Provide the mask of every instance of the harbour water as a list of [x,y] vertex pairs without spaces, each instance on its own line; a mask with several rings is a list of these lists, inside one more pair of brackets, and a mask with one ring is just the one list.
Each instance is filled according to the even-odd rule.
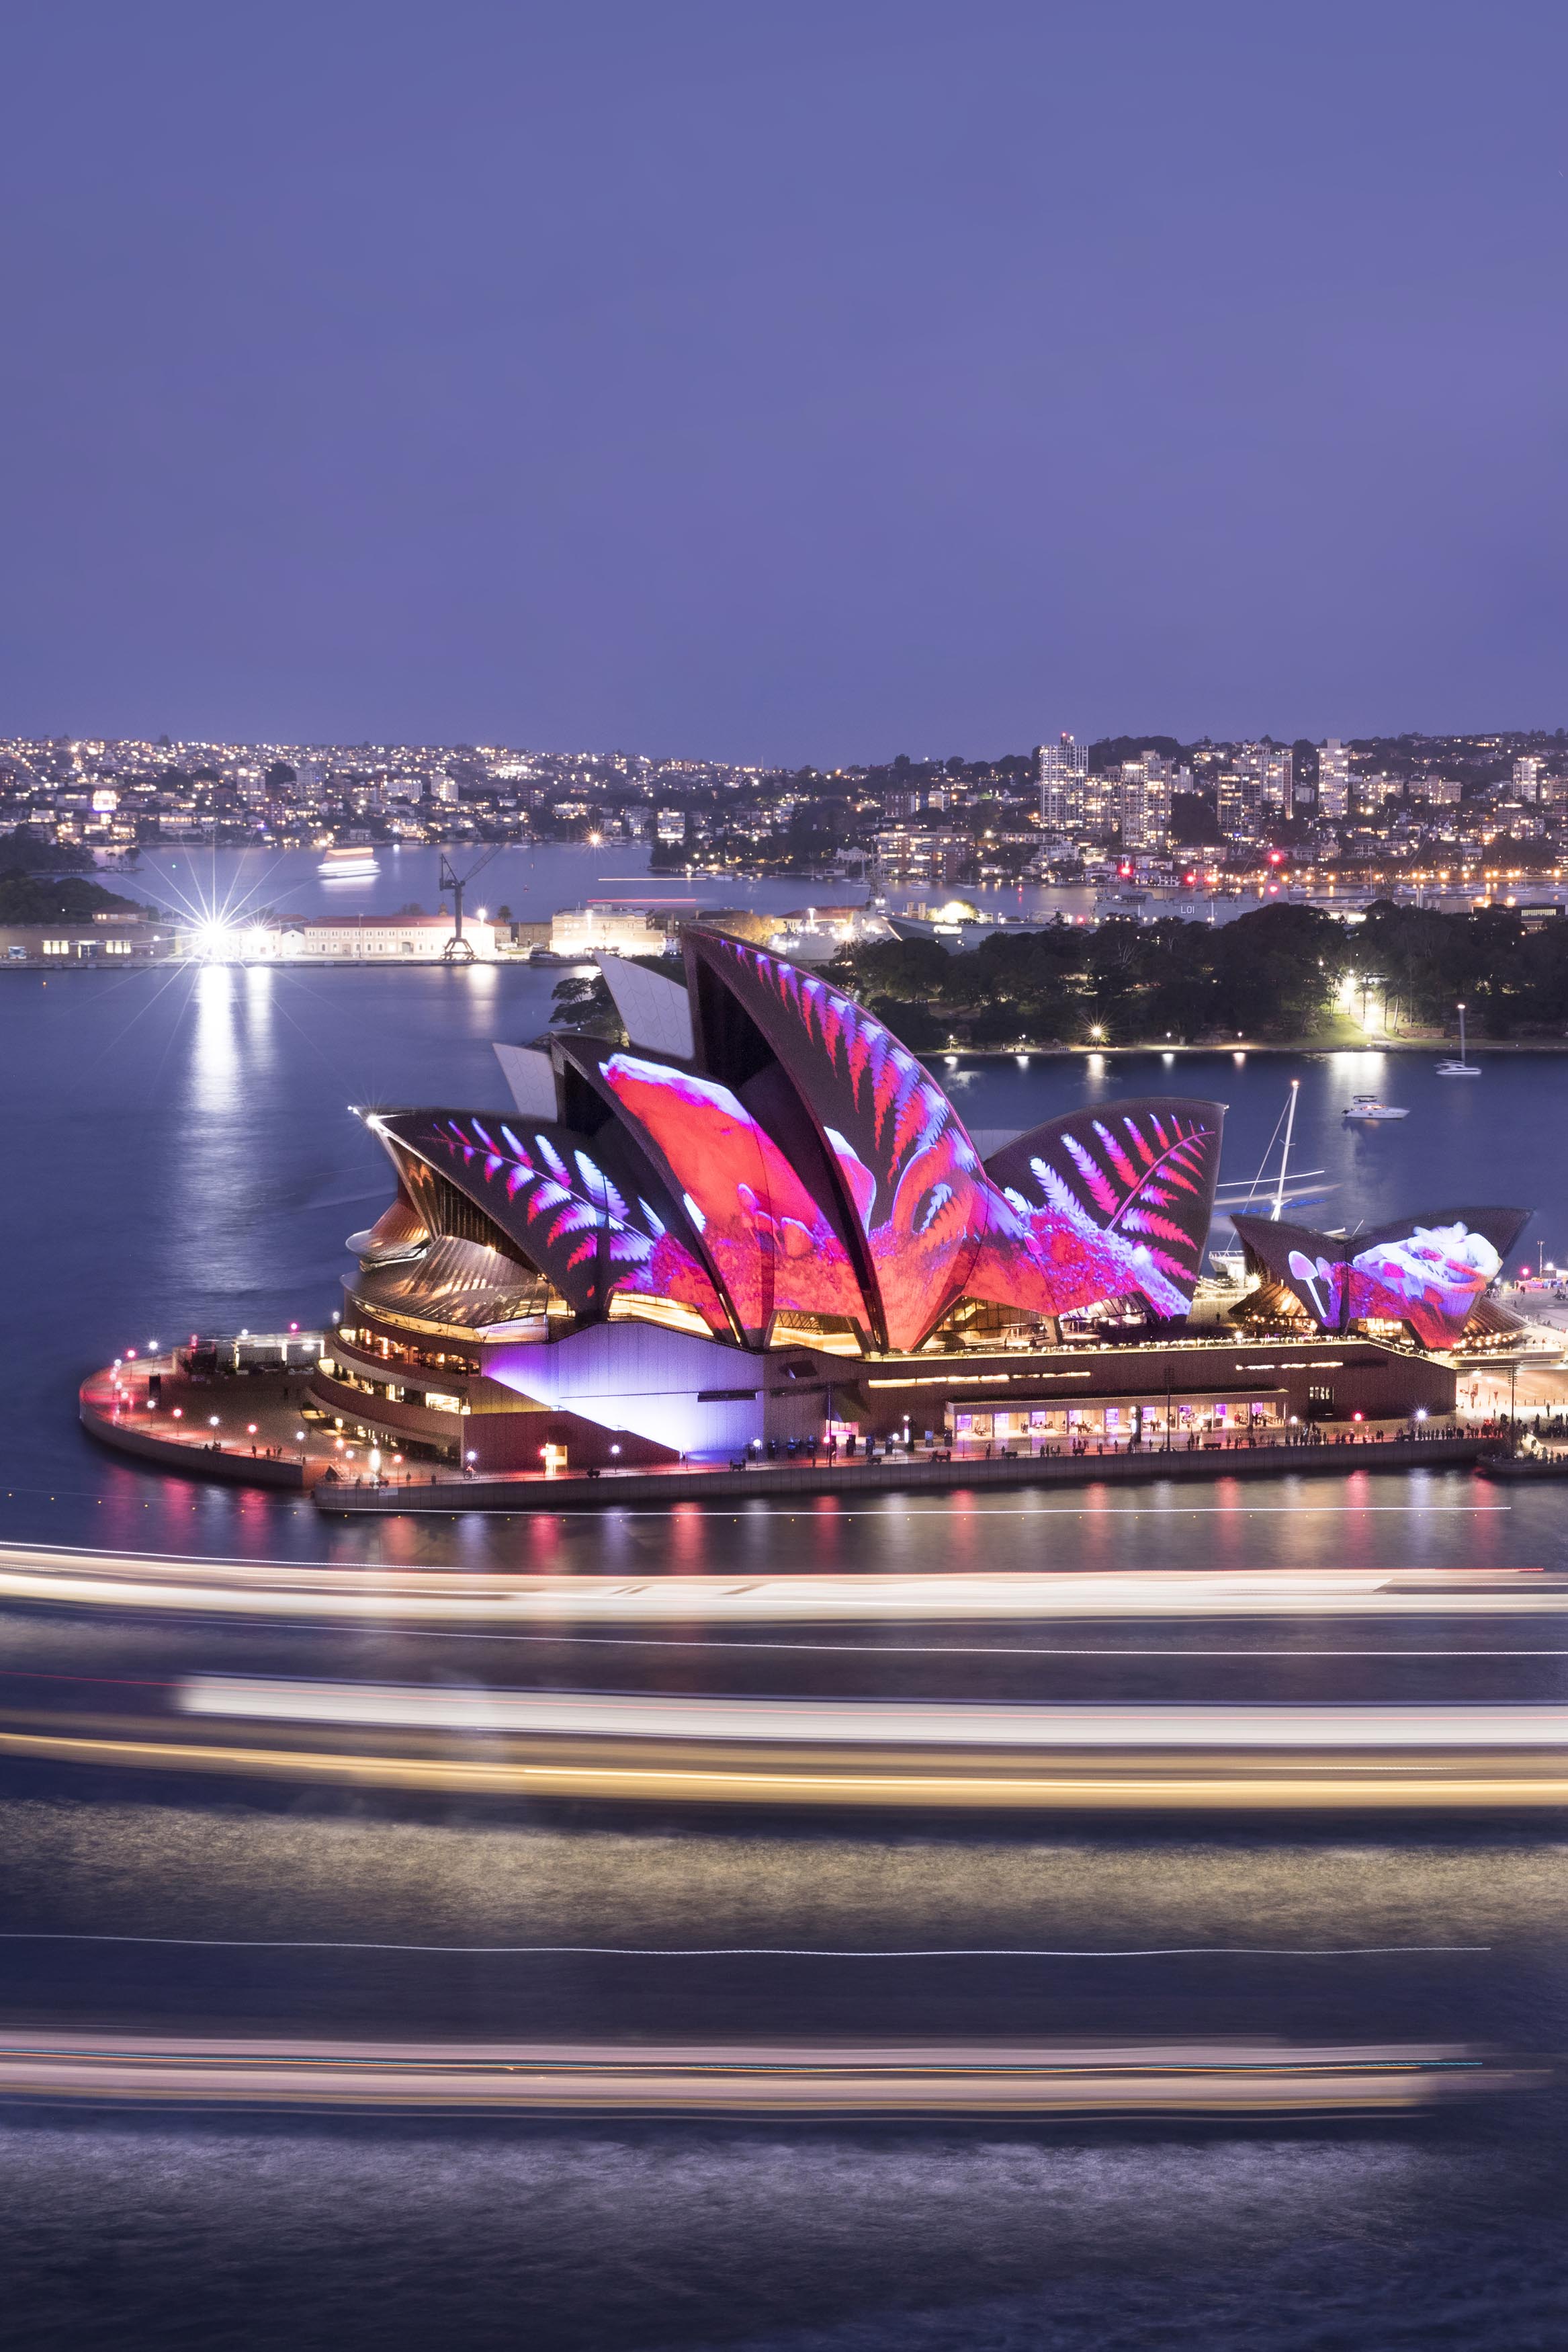
[[[395,844],[376,846],[373,866],[349,874],[322,873],[322,855],[314,849],[239,850],[176,845],[143,850],[134,869],[101,877],[123,894],[184,918],[218,910],[236,920],[269,908],[285,917],[392,912],[414,904],[434,914],[439,908],[440,847]],[[608,845],[539,844],[503,847],[490,857],[486,845],[467,844],[446,852],[460,876],[486,861],[469,899],[470,908],[509,907],[514,918],[536,919],[588,900],[653,899],[693,913],[719,908],[789,913],[816,905],[861,905],[870,894],[863,880],[730,875],[652,875],[645,845],[626,843]],[[957,893],[910,886],[888,892],[894,908],[956,895],[986,913],[1033,919],[1060,910],[1071,917],[1091,915],[1097,893],[1090,887],[1060,887],[1022,882],[1006,887],[967,887]]]
[[[631,1813],[178,1781],[11,1759],[0,1821],[0,2021],[13,2025],[395,2036],[756,2034],[1448,2042],[1552,2054],[1568,2046],[1568,1860],[1559,1819],[1127,1823]],[[532,2126],[9,2112],[0,2128],[10,2340],[24,2345],[496,2345],[811,2352],[1106,2347],[1556,2347],[1568,2332],[1560,2213],[1568,2186],[1568,2100],[1553,2087],[1522,2108],[1311,2127]],[[264,1328],[330,1310],[348,1234],[387,1196],[382,1162],[349,1104],[501,1099],[491,1041],[537,1034],[557,975],[519,970],[287,972],[216,969],[5,978],[0,1049],[16,1127],[4,1171],[11,1373],[0,1531],[5,1539],[267,1559],[631,1571],[1223,1568],[1268,1579],[1314,1569],[1563,1569],[1562,1489],[1497,1489],[1459,1472],[1060,1496],[890,1496],[864,1505],[325,1526],[303,1502],[166,1481],[93,1449],[73,1425],[74,1382],[94,1362],[186,1328]],[[1563,1700],[1563,1619],[1340,1616],[1300,1610],[1178,1622],[1155,1606],[1103,1620],[616,1634],[456,1635],[401,1630],[0,1612],[0,1707],[152,1706],[185,1675],[238,1673],[495,1687],[959,1699]],[[1324,1173],[1323,1223],[1354,1223],[1452,1200],[1536,1203],[1526,1254],[1567,1254],[1568,1067],[1553,1057],[1485,1057],[1480,1083],[1446,1087],[1419,1057],[1222,1055],[981,1061],[942,1072],[972,1127],[1009,1129],[1115,1092],[1192,1091],[1228,1104],[1226,1180],[1252,1176],[1292,1076],[1302,1081],[1295,1160]],[[1410,1105],[1406,1122],[1347,1130],[1340,1113],[1357,1089]]]

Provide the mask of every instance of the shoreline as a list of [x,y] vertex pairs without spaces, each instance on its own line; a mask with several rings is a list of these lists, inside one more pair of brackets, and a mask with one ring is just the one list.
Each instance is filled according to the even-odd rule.
[[[929,1066],[954,1056],[963,1060],[1017,1060],[1020,1055],[1058,1058],[1168,1055],[1174,1057],[1231,1055],[1328,1055],[1375,1054],[1428,1054],[1437,1057],[1451,1056],[1458,1049],[1458,1039],[1370,1039],[1359,1044],[1315,1039],[1263,1042],[1243,1037],[1233,1041],[1186,1044],[1165,1040],[1139,1044],[1059,1045],[1021,1044],[1006,1046],[954,1046],[925,1049],[915,1058]],[[1559,1039],[1479,1041],[1471,1035],[1466,1042],[1469,1055],[1532,1054],[1568,1055],[1568,1036]]]
[[1233,1477],[1345,1475],[1363,1469],[1474,1468],[1499,1450],[1498,1440],[1469,1435],[1423,1439],[1365,1440],[1352,1444],[1291,1445],[1288,1444],[1099,1455],[1011,1457],[782,1465],[736,1470],[693,1469],[546,1477],[450,1479],[395,1486],[314,1483],[311,1500],[322,1517],[463,1516],[469,1512],[515,1516],[699,1503],[730,1504],[768,1496],[850,1497],[874,1493],[1031,1486],[1082,1488],[1099,1484],[1186,1483]]
[[[954,1056],[966,1061],[1010,1061],[1023,1055],[1043,1058],[1108,1057],[1167,1055],[1175,1058],[1227,1055],[1313,1055],[1393,1054],[1450,1055],[1458,1049],[1458,1037],[1368,1038],[1361,1042],[1312,1038],[1264,1041],[1245,1036],[1225,1041],[1181,1042],[1166,1039],[1100,1044],[1022,1043],[988,1046],[962,1045],[920,1049],[915,1058],[930,1066]],[[300,973],[330,971],[532,971],[536,972],[571,969],[570,958],[552,966],[529,965],[526,959],[507,957],[476,959],[473,964],[451,964],[438,958],[377,957],[316,957],[288,961],[267,959],[144,958],[126,963],[97,959],[52,962],[0,962],[0,973],[52,980],[98,973],[123,980],[132,971],[205,968]],[[1470,1035],[1466,1047],[1470,1055],[1568,1055],[1568,1034],[1559,1038],[1481,1040]]]

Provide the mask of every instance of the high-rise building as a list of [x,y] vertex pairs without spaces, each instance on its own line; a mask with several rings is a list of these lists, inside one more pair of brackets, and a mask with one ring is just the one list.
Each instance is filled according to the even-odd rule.
[[1522,756],[1514,761],[1512,766],[1512,780],[1515,797],[1522,803],[1532,803],[1538,798],[1540,779],[1542,763],[1537,757]]
[[1040,791],[1040,812],[1042,824],[1052,832],[1071,832],[1082,828],[1085,821],[1084,792],[1088,772],[1088,747],[1078,744],[1071,734],[1064,731],[1054,743],[1037,746],[1033,755],[1034,777]]
[[1329,739],[1320,750],[1317,799],[1318,812],[1321,818],[1330,821],[1343,820],[1349,813],[1350,754],[1343,742],[1337,739]]
[[1220,772],[1216,780],[1218,821],[1221,832],[1228,839],[1248,841],[1258,839],[1265,829],[1266,818],[1261,779],[1257,775],[1228,769]]
[[1168,845],[1171,827],[1172,772],[1170,763],[1153,753],[1146,753],[1121,766],[1118,814],[1121,845],[1124,850],[1149,851],[1162,849]]
[[1282,817],[1290,812],[1292,796],[1293,759],[1290,749],[1266,742],[1243,744],[1237,754],[1236,768],[1242,776],[1255,781],[1259,787],[1259,804],[1266,825],[1270,815]]

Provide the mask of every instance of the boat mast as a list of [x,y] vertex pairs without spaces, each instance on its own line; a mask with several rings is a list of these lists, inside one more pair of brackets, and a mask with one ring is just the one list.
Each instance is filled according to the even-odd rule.
[[1459,1042],[1459,1062],[1462,1066],[1467,1060],[1465,1014],[1466,1008],[1464,1003],[1460,1002],[1458,1006],[1460,1034]]
[[1288,1103],[1286,1125],[1281,1155],[1281,1164],[1271,1212],[1271,1221],[1280,1222],[1284,1201],[1288,1171],[1288,1164],[1300,1084],[1300,1079],[1291,1079]]

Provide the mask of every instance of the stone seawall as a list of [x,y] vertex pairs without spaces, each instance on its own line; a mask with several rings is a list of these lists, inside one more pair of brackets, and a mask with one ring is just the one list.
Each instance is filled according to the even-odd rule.
[[117,1451],[143,1460],[168,1473],[184,1477],[300,1492],[308,1484],[304,1465],[298,1459],[284,1459],[163,1438],[100,1412],[83,1395],[78,1406],[80,1423],[89,1435]]
[[1251,1449],[1083,1456],[772,1465],[739,1471],[703,1470],[523,1479],[454,1479],[395,1486],[318,1483],[312,1493],[319,1511],[343,1516],[484,1512],[512,1514],[673,1506],[687,1502],[724,1504],[771,1496],[852,1498],[865,1494],[1030,1486],[1071,1487],[1309,1475],[1343,1475],[1354,1470],[1473,1465],[1495,1449],[1495,1442],[1474,1436],[1318,1446],[1275,1445]]

